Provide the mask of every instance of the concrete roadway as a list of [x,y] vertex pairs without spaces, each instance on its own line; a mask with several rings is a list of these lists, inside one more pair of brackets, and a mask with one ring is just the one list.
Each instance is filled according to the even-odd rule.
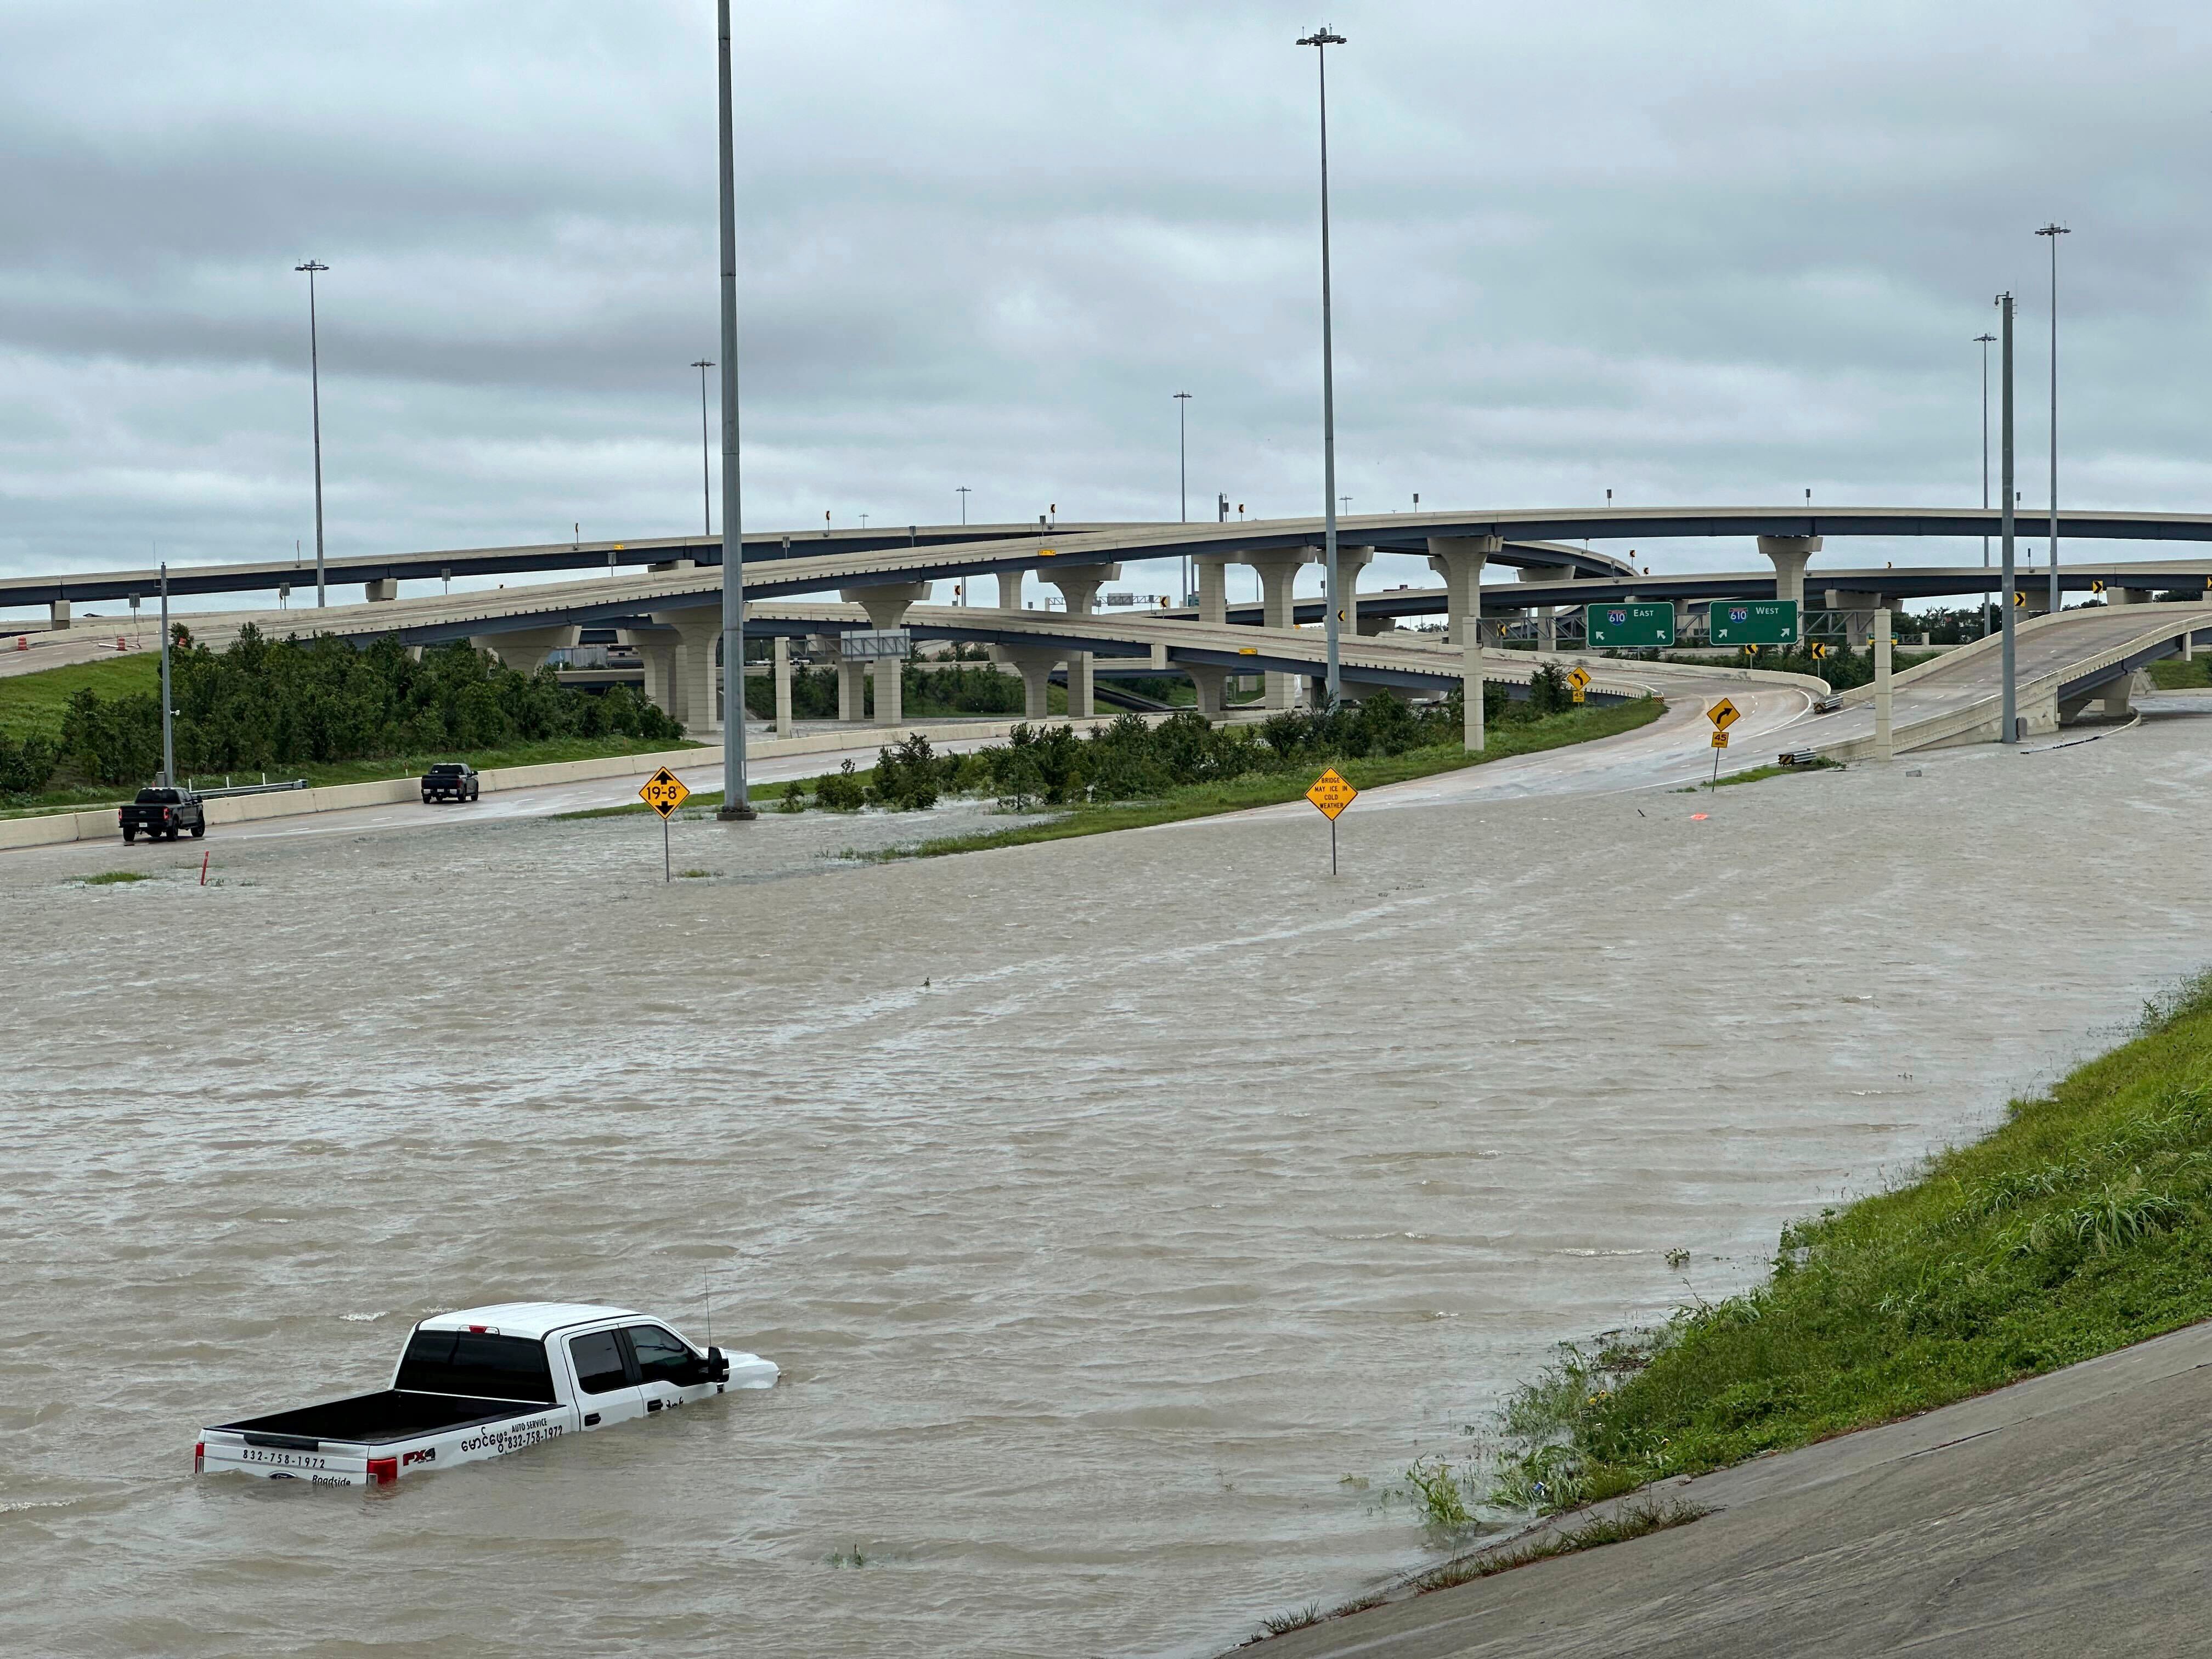
[[1942,1655],[1946,1659],[2076,1659],[2082,1655],[2185,1656],[2212,1650],[2212,1510],[2203,1499],[2212,1473],[2212,1325],[2202,1325],[1936,1412],[1689,1481],[1664,1482],[1656,1495],[1714,1510],[1690,1525],[1512,1571],[1295,1632],[1264,1645],[1269,1659],[1774,1659],[1775,1656]]

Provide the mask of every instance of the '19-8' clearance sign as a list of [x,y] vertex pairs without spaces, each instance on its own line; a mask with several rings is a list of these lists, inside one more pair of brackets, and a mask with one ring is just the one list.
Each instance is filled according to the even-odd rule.
[[677,775],[665,767],[659,769],[640,789],[639,795],[665,822],[680,807],[690,793],[689,789]]

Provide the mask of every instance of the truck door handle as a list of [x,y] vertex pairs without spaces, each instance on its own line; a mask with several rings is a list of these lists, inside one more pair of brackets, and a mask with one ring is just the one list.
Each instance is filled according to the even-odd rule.
[[598,1425],[601,1420],[601,1415],[597,1413],[585,1414],[583,1419],[584,1425],[587,1427]]
[[658,1412],[662,1409],[663,1401],[657,1399],[647,1401],[647,1412]]

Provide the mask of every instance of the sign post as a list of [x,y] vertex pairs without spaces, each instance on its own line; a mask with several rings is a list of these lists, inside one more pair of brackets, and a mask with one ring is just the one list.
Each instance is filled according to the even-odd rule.
[[1713,775],[1709,787],[1717,787],[1718,765],[1722,752],[1729,746],[1728,729],[1741,718],[1741,713],[1730,699],[1724,696],[1705,713],[1713,727],[1711,744],[1713,752]]
[[1331,830],[1331,872],[1334,877],[1338,870],[1336,818],[1356,799],[1358,792],[1332,768],[1326,770],[1306,792],[1306,798],[1329,820]]
[[663,766],[639,790],[639,794],[662,820],[664,830],[664,883],[672,880],[668,821],[690,793],[682,780]]

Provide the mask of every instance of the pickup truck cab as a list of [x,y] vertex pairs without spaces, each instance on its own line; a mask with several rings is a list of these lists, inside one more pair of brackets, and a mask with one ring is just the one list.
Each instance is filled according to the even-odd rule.
[[196,839],[206,834],[205,811],[200,797],[191,790],[167,787],[152,787],[140,790],[133,801],[118,808],[118,823],[124,842],[130,844],[143,832],[151,839],[175,839],[181,830],[188,830]]
[[196,1473],[232,1472],[321,1486],[384,1485],[416,1474],[497,1456],[552,1439],[674,1409],[737,1389],[770,1389],[780,1376],[777,1365],[756,1355],[692,1345],[669,1323],[635,1311],[601,1304],[507,1304],[461,1310],[425,1320],[411,1332],[388,1389],[230,1422],[202,1429],[194,1453]]
[[437,799],[452,799],[459,803],[479,799],[481,789],[480,775],[472,766],[465,763],[434,763],[421,779],[421,793],[423,804],[429,804]]

